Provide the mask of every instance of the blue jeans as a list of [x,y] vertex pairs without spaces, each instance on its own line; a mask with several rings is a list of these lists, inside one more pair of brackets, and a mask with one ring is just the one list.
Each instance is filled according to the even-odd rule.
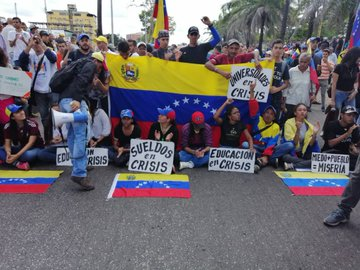
[[340,111],[343,106],[345,106],[349,105],[355,107],[355,98],[351,99],[353,100],[348,100],[348,96],[352,93],[351,92],[347,92],[338,90],[336,90],[335,98],[336,108]]
[[[31,162],[35,160],[36,160],[38,152],[42,149],[39,148],[31,148],[23,153],[19,158],[18,160],[22,162]],[[2,146],[0,149],[0,160],[6,161],[6,153],[4,148]],[[14,154],[18,153],[22,148],[23,147],[17,146],[12,146],[11,149],[11,153]]]
[[49,146],[49,147],[42,149],[38,152],[38,159],[41,161],[50,163],[55,164],[56,162],[56,158],[57,146]]
[[[276,158],[279,158],[293,151],[294,150],[294,146],[293,143],[289,142],[284,142],[274,147],[273,154],[269,157],[269,161],[270,163],[274,162]],[[254,149],[256,149],[256,155],[257,157],[261,157],[263,152],[266,148],[266,146],[265,146],[254,144]],[[250,147],[249,146],[248,142],[243,142],[242,147],[243,145],[243,148],[247,149]]]
[[[86,168],[87,166],[87,154],[86,150],[87,140],[87,123],[79,122],[74,122],[70,123],[67,123],[68,134],[67,141],[71,157],[72,165],[73,165],[72,176],[81,177],[85,177],[87,174]],[[60,100],[59,106],[62,112],[68,113],[72,112],[71,108],[70,103],[73,99],[69,98],[64,98]],[[82,113],[88,113],[88,108],[85,101],[81,101],[80,109]]]
[[205,153],[203,157],[199,158],[196,157],[196,156],[189,153],[185,151],[180,151],[179,153],[180,157],[180,161],[183,162],[189,162],[189,161],[193,162],[195,168],[196,167],[200,167],[204,165],[208,164],[209,158],[209,153]]

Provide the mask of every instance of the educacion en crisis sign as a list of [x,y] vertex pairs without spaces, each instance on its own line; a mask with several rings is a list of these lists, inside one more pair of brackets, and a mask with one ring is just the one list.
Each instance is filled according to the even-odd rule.
[[266,103],[268,99],[269,91],[271,85],[273,72],[273,68],[268,68],[258,69],[254,67],[243,66],[239,66],[233,65],[231,68],[231,77],[229,80],[228,90],[227,97],[230,98],[240,100],[249,100],[250,96],[250,84],[256,81],[256,86],[254,91],[255,99],[259,102]]

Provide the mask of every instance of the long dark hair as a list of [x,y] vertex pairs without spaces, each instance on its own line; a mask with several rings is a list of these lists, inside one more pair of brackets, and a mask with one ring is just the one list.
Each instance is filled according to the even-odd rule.
[[[18,132],[17,128],[18,126],[16,121],[12,118],[13,114],[10,115],[9,128],[13,144],[16,145],[19,143],[18,138]],[[22,121],[24,121],[24,130],[23,135],[24,137],[27,136],[28,132],[28,125],[26,124],[27,120],[27,119],[26,119]]]
[[8,56],[7,56],[2,48],[0,48],[0,67],[8,67],[9,61],[9,60]]
[[237,107],[233,105],[228,105],[226,108],[225,112],[225,116],[226,120],[229,120],[229,116],[231,115],[233,109]]
[[357,67],[356,62],[359,57],[360,59],[360,47],[353,47],[346,53],[341,62],[341,64],[343,64],[347,66],[347,67],[351,69],[355,67]]

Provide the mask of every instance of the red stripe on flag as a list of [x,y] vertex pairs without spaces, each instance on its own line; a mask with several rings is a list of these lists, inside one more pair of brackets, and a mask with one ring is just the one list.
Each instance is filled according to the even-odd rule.
[[294,195],[309,196],[341,196],[345,188],[346,187],[289,187],[289,188]]
[[157,18],[158,10],[158,0],[155,1],[155,2],[153,14],[153,18]]
[[1,184],[0,187],[0,193],[45,193],[48,189],[50,185],[48,184]]
[[184,189],[147,189],[143,188],[139,189],[134,189],[116,188],[112,196],[113,197],[168,197],[187,198],[191,198],[190,190]]

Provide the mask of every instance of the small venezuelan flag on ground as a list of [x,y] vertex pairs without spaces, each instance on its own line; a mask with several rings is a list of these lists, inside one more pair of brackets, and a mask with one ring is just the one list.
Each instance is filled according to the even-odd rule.
[[53,182],[56,180],[63,171],[38,171],[34,170],[28,171],[2,170],[0,172],[0,193],[45,193]]
[[114,179],[112,187],[109,193],[108,198],[109,199],[113,197],[166,197],[187,198],[191,198],[189,179],[187,175],[176,174],[176,175],[147,174],[131,174],[122,173],[116,175]]
[[343,175],[327,173],[298,172],[276,171],[276,173],[288,187],[294,195],[303,196],[341,196],[349,180],[347,176]]

